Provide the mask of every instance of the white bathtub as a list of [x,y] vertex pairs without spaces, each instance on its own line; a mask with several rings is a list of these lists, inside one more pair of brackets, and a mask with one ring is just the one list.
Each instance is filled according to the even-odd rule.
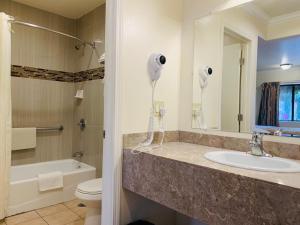
[[[96,169],[93,167],[86,164],[82,163],[80,168],[78,168],[78,162],[71,159],[62,160],[39,163],[17,166],[12,166],[11,171],[10,192],[9,199],[8,216],[48,206],[75,199],[74,192],[78,183],[91,179],[96,178]],[[63,174],[63,178],[64,188],[45,192],[39,192],[37,175],[45,173],[53,172],[55,171],[61,171]]]

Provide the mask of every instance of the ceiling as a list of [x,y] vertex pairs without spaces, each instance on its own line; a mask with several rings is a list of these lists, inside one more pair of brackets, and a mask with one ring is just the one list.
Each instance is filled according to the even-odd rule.
[[290,14],[300,10],[300,1],[298,0],[257,0],[253,3],[257,6],[263,11],[271,18],[285,15],[286,14]]
[[280,68],[280,64],[289,63],[293,64],[295,66],[300,66],[300,36],[294,36],[286,38],[266,41],[260,38],[259,37],[258,50],[258,62],[257,69],[260,70],[276,69]]
[[73,19],[77,19],[81,17],[94,9],[99,6],[105,3],[105,0],[13,0],[13,1],[46,11],[63,16],[69,18]]

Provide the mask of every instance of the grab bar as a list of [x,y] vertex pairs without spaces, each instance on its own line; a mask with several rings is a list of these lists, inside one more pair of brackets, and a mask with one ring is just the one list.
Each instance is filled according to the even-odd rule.
[[61,125],[58,127],[37,127],[36,130],[39,131],[63,131],[64,129],[65,128]]

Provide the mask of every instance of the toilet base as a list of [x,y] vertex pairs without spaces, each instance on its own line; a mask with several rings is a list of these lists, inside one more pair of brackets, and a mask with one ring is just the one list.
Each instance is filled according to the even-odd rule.
[[101,225],[101,215],[100,208],[88,208],[87,211],[85,219],[85,221],[84,225]]

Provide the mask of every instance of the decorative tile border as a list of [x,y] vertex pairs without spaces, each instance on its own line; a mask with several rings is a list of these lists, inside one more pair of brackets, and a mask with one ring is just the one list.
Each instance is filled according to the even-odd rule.
[[90,80],[104,79],[105,72],[104,67],[104,66],[99,68],[87,70],[86,71],[82,71],[74,73],[74,82],[81,82],[85,81]]
[[98,68],[74,73],[61,71],[52,70],[30,67],[24,66],[12,65],[11,68],[11,76],[16,77],[28,78],[39,79],[55,81],[66,82],[81,82],[89,80],[103,79],[105,74],[105,72],[104,65]]
[[[249,139],[238,138],[222,136],[214,135],[203,134],[191,132],[179,131],[166,131],[165,138],[164,142],[182,142],[194,144],[220,148],[239,151],[250,151]],[[297,160],[300,160],[300,145],[294,144],[290,144],[277,142],[263,141],[263,147],[266,152],[271,154],[275,156]],[[148,133],[134,133],[132,134],[127,134],[123,135],[123,148],[129,148],[135,146],[142,141],[146,139]],[[155,133],[154,143],[156,143],[160,140],[159,133]]]

